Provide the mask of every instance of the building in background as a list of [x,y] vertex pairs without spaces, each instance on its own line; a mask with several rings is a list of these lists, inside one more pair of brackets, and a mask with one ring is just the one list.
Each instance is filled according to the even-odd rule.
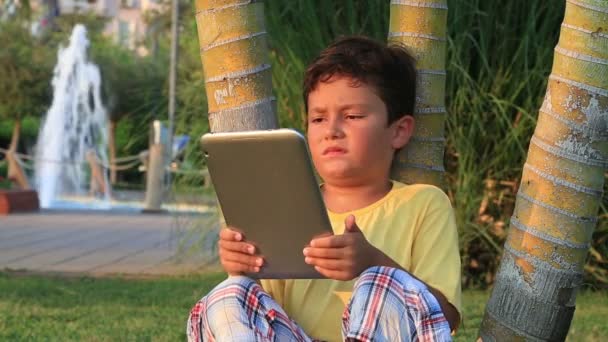
[[106,27],[105,34],[113,37],[116,42],[133,50],[136,50],[138,54],[143,55],[149,54],[147,48],[141,43],[146,37],[150,29],[149,25],[145,22],[146,13],[151,13],[152,11],[161,12],[163,7],[159,0],[96,0],[107,3],[99,7],[111,15],[106,15],[111,18]]
[[[141,55],[145,55],[149,52],[141,42],[145,39],[150,29],[145,21],[146,13],[167,11],[171,8],[167,5],[163,5],[160,0],[30,0],[33,16],[38,19],[32,20],[32,33],[35,34],[48,27],[54,17],[66,14],[93,14],[108,19],[104,33],[112,37],[118,43],[135,51]],[[0,19],[6,19],[15,13],[15,7],[19,5],[19,0],[0,0]]]

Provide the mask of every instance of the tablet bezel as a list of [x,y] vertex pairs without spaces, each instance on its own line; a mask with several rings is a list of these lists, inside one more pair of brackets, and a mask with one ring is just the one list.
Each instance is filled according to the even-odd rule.
[[331,225],[315,175],[306,141],[303,135],[293,129],[278,129],[274,130],[215,133],[204,134],[201,140],[202,147],[207,159],[207,166],[227,225],[241,230],[247,239],[255,244],[265,259],[265,264],[259,273],[246,274],[252,278],[271,279],[316,279],[324,277],[311,266],[305,263],[302,251],[312,238],[324,234],[333,234]]

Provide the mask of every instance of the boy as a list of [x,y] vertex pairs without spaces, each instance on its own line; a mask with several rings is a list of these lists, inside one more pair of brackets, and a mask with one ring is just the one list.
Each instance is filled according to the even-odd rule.
[[363,37],[347,37],[334,42],[305,71],[304,98],[308,118],[307,137],[314,165],[323,181],[321,189],[335,235],[316,238],[303,251],[303,258],[329,279],[317,280],[262,280],[259,284],[241,274],[259,271],[264,261],[244,235],[227,227],[220,232],[219,252],[221,263],[230,277],[197,303],[190,313],[187,330],[189,340],[246,341],[310,341],[316,339],[329,341],[450,340],[450,331],[456,329],[460,318],[460,261],[455,223],[449,200],[442,191],[430,185],[407,185],[388,179],[394,153],[405,146],[411,137],[414,125],[415,75],[414,59],[401,47],[384,45]]

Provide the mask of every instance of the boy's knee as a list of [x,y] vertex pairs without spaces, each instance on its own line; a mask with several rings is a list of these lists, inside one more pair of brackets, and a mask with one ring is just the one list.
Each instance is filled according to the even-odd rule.
[[214,288],[205,296],[200,301],[204,301],[207,307],[218,303],[219,302],[242,303],[246,302],[247,295],[251,293],[253,289],[261,288],[256,282],[249,278],[244,276],[230,276]]
[[206,317],[205,321],[214,322],[226,317],[239,316],[247,304],[247,298],[253,292],[260,286],[250,278],[242,276],[230,276],[214,288],[205,296],[201,299],[193,309],[194,310],[199,309],[198,315]]
[[351,303],[358,300],[366,300],[369,296],[371,292],[375,292],[387,290],[390,284],[394,283],[395,273],[400,270],[394,268],[383,266],[372,266],[372,267],[365,269],[360,275],[354,284],[351,299]]
[[212,291],[212,292],[218,289],[219,289],[231,286],[240,286],[244,288],[248,288],[252,287],[259,286],[254,280],[248,277],[244,276],[228,276],[225,280],[218,284]]
[[205,296],[192,308],[189,318],[189,329],[193,331],[192,335],[197,336],[217,336],[229,326],[234,324],[234,322],[243,320],[245,315],[245,311],[248,304],[248,297],[256,295],[261,289],[260,285],[248,277],[240,276],[231,276],[219,284]]
[[420,291],[424,291],[428,290],[425,284],[420,281],[407,272],[401,269],[385,266],[373,266],[363,271],[355,283],[354,286],[353,292],[360,290],[365,286],[362,285],[372,282],[378,287],[386,287],[390,284],[400,284],[403,288],[417,292]]
[[[371,340],[385,341],[394,340],[411,340],[416,328],[416,318],[420,310],[413,301],[407,299],[411,296],[417,297],[419,293],[428,291],[425,285],[407,272],[396,268],[381,266],[375,266],[367,269],[362,273],[355,283],[351,299],[343,316],[343,333],[344,337],[369,336]],[[370,322],[369,317],[374,318]]]
[[402,271],[398,269],[386,266],[373,266],[368,268],[363,271],[355,282],[354,286],[353,291],[356,291],[361,288],[363,284],[371,282],[371,281],[376,282],[384,283],[388,280],[394,278],[397,272]]
[[396,269],[391,267],[385,266],[373,266],[366,269],[361,273],[360,278],[364,276],[364,275],[377,274],[385,274],[392,270],[398,270]]

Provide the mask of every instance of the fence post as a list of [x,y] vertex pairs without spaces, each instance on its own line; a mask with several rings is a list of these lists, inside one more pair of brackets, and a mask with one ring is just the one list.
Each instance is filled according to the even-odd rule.
[[163,195],[164,157],[163,159],[164,153],[162,144],[154,144],[150,146],[149,157],[146,179],[146,190],[144,211],[149,212],[155,212],[160,211],[162,202]]
[[149,146],[148,161],[146,169],[146,191],[143,212],[147,212],[151,213],[156,212],[160,212],[164,193],[164,172],[165,164],[164,131],[161,123],[156,119],[153,124]]

